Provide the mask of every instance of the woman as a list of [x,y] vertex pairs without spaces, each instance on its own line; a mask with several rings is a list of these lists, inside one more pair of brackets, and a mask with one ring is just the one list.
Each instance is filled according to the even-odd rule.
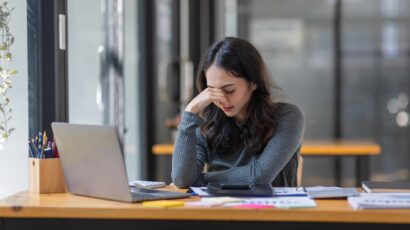
[[[304,132],[304,118],[299,108],[294,105],[275,102],[270,93],[271,87],[270,78],[266,67],[259,52],[247,41],[237,38],[228,37],[210,47],[200,65],[197,76],[197,86],[200,93],[187,105],[182,117],[172,159],[172,179],[175,185],[181,188],[204,185],[210,182],[241,183],[270,183],[274,186],[296,186],[296,174],[298,163],[299,150],[301,146]],[[206,162],[207,170],[203,170]]]

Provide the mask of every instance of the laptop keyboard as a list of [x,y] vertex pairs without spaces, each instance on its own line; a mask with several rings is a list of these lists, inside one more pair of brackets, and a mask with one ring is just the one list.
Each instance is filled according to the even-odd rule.
[[132,195],[132,199],[144,200],[148,200],[148,199],[156,197],[156,196],[150,194],[138,193],[132,192],[131,195]]
[[170,192],[163,191],[150,189],[132,188],[130,189],[132,196],[132,198],[137,199],[135,198],[142,199],[147,199],[157,197],[162,197],[166,195],[166,194],[170,194]]
[[186,193],[175,192],[158,190],[132,187],[131,186],[130,190],[132,197],[133,200],[137,201],[150,200],[169,199],[182,198],[189,197],[190,195]]

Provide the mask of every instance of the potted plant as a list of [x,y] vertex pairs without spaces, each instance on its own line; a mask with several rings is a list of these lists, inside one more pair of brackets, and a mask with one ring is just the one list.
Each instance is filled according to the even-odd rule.
[[14,36],[10,32],[9,27],[9,23],[11,19],[11,14],[14,8],[9,9],[8,5],[8,1],[0,1],[0,142],[6,142],[14,130],[15,129],[8,126],[9,122],[12,117],[12,109],[10,106],[10,100],[7,94],[8,90],[12,87],[12,82],[11,77],[18,72],[14,69],[10,69],[9,64],[12,60],[12,55],[10,51],[10,48],[14,42]]

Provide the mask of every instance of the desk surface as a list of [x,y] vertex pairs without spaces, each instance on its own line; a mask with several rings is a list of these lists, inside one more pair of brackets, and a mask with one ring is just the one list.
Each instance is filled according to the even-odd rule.
[[[350,156],[358,156],[379,155],[381,151],[381,147],[373,141],[369,140],[306,140],[303,144],[301,150],[301,155],[318,156],[327,156],[331,155]],[[171,155],[173,152],[173,144],[157,144],[152,147],[152,152],[156,155]]]
[[[134,219],[157,220],[188,220],[243,221],[302,222],[307,222],[370,223],[410,223],[410,210],[353,210],[348,204],[346,200],[316,200],[318,208],[292,209],[265,209],[261,210],[247,209],[239,209],[224,207],[205,208],[195,207],[151,208],[142,207],[141,204],[131,204],[72,195],[67,193],[42,195],[26,192],[22,192],[2,200],[0,200],[0,218],[50,218],[103,219]],[[195,200],[200,198],[193,197],[182,200]]]

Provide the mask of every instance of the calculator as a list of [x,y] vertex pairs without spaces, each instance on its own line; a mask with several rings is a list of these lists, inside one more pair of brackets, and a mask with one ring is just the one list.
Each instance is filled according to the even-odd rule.
[[336,189],[319,190],[313,191],[308,191],[308,194],[310,198],[318,199],[319,198],[344,198],[356,196],[359,196],[359,194],[355,188],[338,188]]

